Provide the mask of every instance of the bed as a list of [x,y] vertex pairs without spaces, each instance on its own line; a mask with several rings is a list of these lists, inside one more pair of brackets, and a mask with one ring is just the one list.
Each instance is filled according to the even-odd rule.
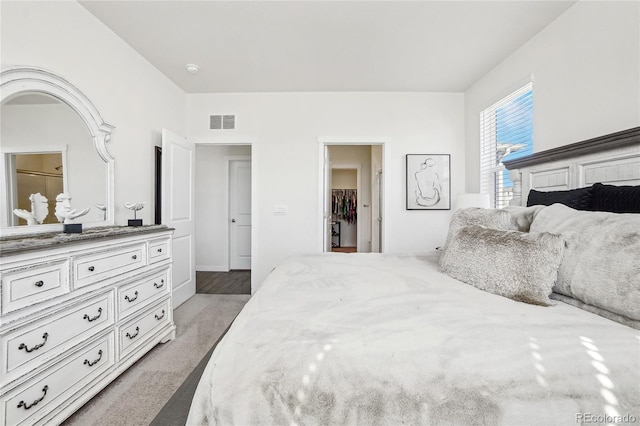
[[[324,254],[292,257],[276,268],[244,308],[213,353],[194,396],[187,424],[286,425],[389,424],[514,425],[619,424],[640,422],[640,270],[635,262],[640,256],[639,214],[581,211],[556,203],[546,206],[517,207],[495,211],[470,210],[454,212],[445,252],[390,254]],[[607,165],[639,161],[640,132],[635,128],[636,142],[599,151]],[[591,151],[559,159],[573,172],[582,155],[592,155]],[[509,241],[494,253],[491,242],[502,237]],[[530,184],[515,202],[522,205],[534,186]],[[500,265],[488,265],[487,255],[502,260]],[[513,283],[545,282],[524,288]]]

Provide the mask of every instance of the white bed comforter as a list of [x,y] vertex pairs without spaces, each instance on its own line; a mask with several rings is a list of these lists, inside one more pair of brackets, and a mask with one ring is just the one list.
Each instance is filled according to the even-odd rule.
[[561,302],[552,307],[532,306],[481,291],[438,272],[436,252],[423,255],[329,254],[291,258],[275,269],[242,311],[213,354],[196,391],[187,424],[260,425],[302,425],[453,424],[553,425],[626,423],[634,420],[640,424],[640,332]]

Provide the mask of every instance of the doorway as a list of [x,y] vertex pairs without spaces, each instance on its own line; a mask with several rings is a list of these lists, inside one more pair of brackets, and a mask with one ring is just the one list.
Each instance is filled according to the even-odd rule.
[[[162,217],[161,222],[174,228],[173,247],[174,259],[172,275],[174,307],[178,306],[197,292],[199,274],[217,272],[230,274],[236,271],[230,271],[229,208],[230,162],[234,160],[251,160],[252,143],[223,143],[213,142],[196,144],[179,135],[164,129],[162,135],[162,155],[157,155],[157,160],[161,159],[161,177],[159,181]],[[227,276],[224,280],[225,287],[221,292],[250,292],[251,284],[251,272],[247,269],[244,274],[234,275],[235,281],[229,285]],[[254,184],[253,177],[249,177],[250,198],[252,201]]]
[[361,174],[361,165],[354,166],[341,165],[331,167],[331,252],[337,252],[350,253],[362,251],[358,236],[362,221],[358,221],[358,194],[362,195]]
[[[204,277],[202,273],[218,272],[251,271],[252,205],[252,175],[251,144],[196,144],[195,214],[196,274],[198,278]],[[242,276],[246,278],[246,272]]]
[[323,252],[383,252],[383,214],[384,208],[383,189],[383,159],[384,143],[357,143],[325,142],[321,141],[322,168],[321,172],[323,212],[322,216]]

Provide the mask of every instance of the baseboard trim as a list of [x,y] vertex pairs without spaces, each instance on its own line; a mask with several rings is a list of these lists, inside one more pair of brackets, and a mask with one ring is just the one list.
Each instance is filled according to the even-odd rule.
[[195,279],[193,279],[190,283],[184,284],[178,288],[174,288],[172,292],[173,304],[173,308],[174,310],[183,303],[193,296],[196,292]]
[[228,272],[231,270],[226,266],[220,266],[200,265],[196,265],[196,271],[211,272]]

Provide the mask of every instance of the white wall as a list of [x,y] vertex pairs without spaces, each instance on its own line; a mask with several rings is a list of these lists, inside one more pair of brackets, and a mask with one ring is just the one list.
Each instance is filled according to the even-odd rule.
[[228,187],[229,180],[228,159],[240,156],[251,156],[251,146],[207,145],[196,145],[195,220],[196,271],[229,271],[229,229],[228,214],[229,210]]
[[132,213],[123,207],[124,202],[147,201],[147,208],[139,212],[145,223],[153,223],[154,179],[154,146],[159,145],[162,127],[185,134],[185,93],[79,4],[71,1],[43,2],[0,2],[1,41],[0,60],[1,68],[19,65],[31,65],[47,69],[60,75],[84,92],[97,108],[106,122],[116,127],[106,147],[115,158],[115,224],[124,225]]
[[563,14],[472,86],[465,94],[467,159],[467,191],[479,191],[479,112],[527,81],[531,74],[534,78],[534,153],[640,125],[640,2],[580,1]]
[[[354,140],[385,141],[386,227],[385,252],[395,252],[432,249],[444,242],[451,211],[406,211],[405,206],[405,155],[409,153],[450,153],[452,157],[452,194],[463,192],[465,179],[464,124],[464,94],[439,93],[346,93],[187,94],[187,137],[196,142],[235,140],[253,140],[252,152],[254,192],[253,197],[254,234],[252,241],[253,260],[252,271],[252,291],[256,290],[271,270],[289,256],[298,253],[318,253],[322,251],[321,200],[321,154],[319,138],[347,141]],[[236,114],[236,130],[211,131],[208,127],[210,114]],[[287,215],[274,215],[274,205],[288,206]]]
[[357,189],[357,169],[332,169],[332,189]]

